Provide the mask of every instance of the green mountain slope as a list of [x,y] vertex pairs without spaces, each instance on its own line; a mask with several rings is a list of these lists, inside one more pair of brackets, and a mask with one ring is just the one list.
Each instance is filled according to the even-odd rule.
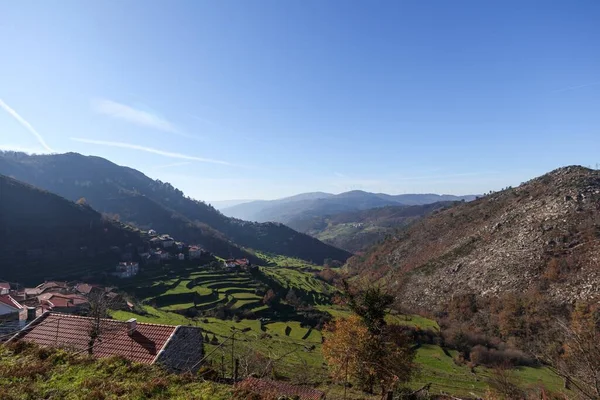
[[351,254],[323,243],[307,235],[299,233],[284,225],[277,223],[259,224],[226,217],[211,206],[188,197],[168,183],[153,180],[136,170],[120,166],[102,158],[71,153],[52,155],[26,155],[22,153],[0,152],[0,172],[36,186],[58,194],[70,200],[77,200],[83,196],[95,210],[119,216],[120,220],[144,228],[172,234],[179,240],[200,244],[216,254],[226,257],[235,256],[254,258],[243,249],[250,248],[262,251],[296,257],[321,263],[326,257],[345,261]]
[[325,216],[317,216],[305,218],[300,216],[289,221],[288,225],[294,229],[306,233],[334,246],[356,253],[364,250],[400,229],[407,226],[422,217],[438,210],[449,207],[460,202],[439,202],[431,204],[410,206],[390,206],[358,211],[341,213]]

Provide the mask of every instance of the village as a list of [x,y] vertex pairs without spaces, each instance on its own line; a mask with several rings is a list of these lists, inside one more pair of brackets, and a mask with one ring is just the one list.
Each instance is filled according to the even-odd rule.
[[[28,323],[41,316],[46,312],[57,312],[78,315],[86,315],[90,307],[90,297],[104,296],[113,309],[133,309],[133,304],[124,298],[118,291],[117,285],[106,286],[81,282],[51,281],[44,282],[34,287],[23,287],[17,283],[0,282],[0,335],[4,332],[22,328]],[[162,264],[197,260],[213,256],[198,245],[189,245],[176,241],[168,234],[159,235],[153,230],[148,230],[150,248],[139,248],[136,257],[130,252],[124,252],[120,254],[121,261],[116,264],[113,271],[108,275],[121,279],[135,278],[144,268]],[[245,259],[227,259],[222,262],[221,267],[227,271],[235,271],[250,268],[251,264],[249,260]]]
[[[201,327],[188,325],[168,325],[140,322],[135,317],[125,321],[108,317],[106,310],[121,310],[132,313],[136,307],[133,299],[118,287],[126,284],[145,272],[176,269],[178,264],[189,266],[191,261],[201,263],[211,260],[212,274],[217,270],[228,275],[237,272],[247,273],[255,268],[248,259],[218,259],[198,245],[188,245],[176,241],[169,235],[159,235],[150,230],[150,247],[121,253],[120,261],[104,274],[97,277],[103,284],[78,281],[47,280],[36,286],[26,287],[15,282],[0,282],[0,343],[26,343],[44,347],[66,349],[96,358],[119,357],[141,364],[157,365],[172,373],[198,373],[207,358],[205,344],[218,347],[230,346],[226,337],[220,343],[214,338],[209,343],[208,336]],[[244,379],[238,379],[237,366],[230,378],[222,377],[223,381],[234,383],[238,390],[245,390],[256,393],[269,393],[274,391],[305,399],[324,399],[325,394],[313,388],[249,376]]]

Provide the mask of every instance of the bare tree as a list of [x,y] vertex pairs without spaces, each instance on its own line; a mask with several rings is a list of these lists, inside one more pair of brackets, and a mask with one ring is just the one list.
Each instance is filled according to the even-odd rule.
[[103,328],[102,319],[109,317],[109,311],[113,305],[113,300],[111,300],[103,290],[92,290],[87,297],[89,304],[88,316],[91,317],[91,324],[89,332],[88,351],[88,355],[93,355],[93,350],[104,329]]
[[591,306],[579,304],[573,312],[570,321],[563,319],[557,319],[552,326],[548,327],[544,335],[540,340],[539,348],[535,352],[542,361],[551,366],[555,373],[564,379],[566,389],[572,389],[579,399],[600,400],[600,310]]

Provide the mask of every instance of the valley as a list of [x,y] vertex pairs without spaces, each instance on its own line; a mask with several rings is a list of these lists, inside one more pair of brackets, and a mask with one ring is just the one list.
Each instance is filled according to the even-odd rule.
[[[229,237],[210,226],[185,224],[190,233],[171,224],[175,232],[155,230],[162,224],[133,225],[140,218],[138,206],[150,200],[147,196],[127,191],[125,196],[108,197],[83,190],[77,203],[5,176],[0,176],[0,215],[4,224],[3,278],[8,280],[9,295],[30,307],[33,303],[40,319],[54,311],[56,299],[78,299],[80,306],[66,304],[63,311],[90,315],[95,298],[69,292],[66,287],[104,288],[121,302],[107,308],[105,316],[124,323],[135,321],[160,326],[187,326],[201,329],[204,358],[200,374],[222,384],[246,375],[289,382],[299,387],[314,387],[331,398],[375,399],[362,389],[331,380],[331,365],[326,344],[332,340],[332,327],[361,315],[350,296],[377,288],[391,294],[381,320],[409,343],[414,369],[403,388],[415,391],[425,387],[431,396],[486,397],[501,374],[507,373],[513,389],[534,396],[550,393],[576,396],[551,359],[529,351],[543,345],[546,335],[557,335],[551,317],[568,318],[580,302],[593,300],[596,293],[582,282],[594,282],[599,188],[598,172],[580,167],[565,167],[525,183],[469,202],[457,201],[412,205],[394,205],[290,220],[291,228],[278,223],[251,223],[222,216],[214,219],[243,228]],[[201,203],[178,195],[181,210],[221,215]],[[88,197],[98,204],[128,210],[125,218],[95,211]],[[18,289],[48,277],[71,281],[67,284],[49,282],[34,288]],[[154,204],[157,218],[168,209],[158,203],[159,197],[146,204]],[[242,244],[256,243],[256,248],[234,243],[230,237],[242,238]],[[161,182],[156,190],[178,191]],[[277,232],[292,232],[292,237],[272,237]],[[99,162],[122,173],[123,168],[103,161]],[[199,242],[181,242],[180,234]],[[356,253],[347,261],[338,255]],[[304,243],[316,243],[315,248],[305,249]],[[257,236],[244,238],[250,228]],[[39,288],[57,286],[48,293]],[[191,232],[198,229],[204,233],[197,237]],[[36,291],[37,300],[27,296]],[[316,263],[308,254],[318,255]],[[509,372],[500,371],[505,363]]]

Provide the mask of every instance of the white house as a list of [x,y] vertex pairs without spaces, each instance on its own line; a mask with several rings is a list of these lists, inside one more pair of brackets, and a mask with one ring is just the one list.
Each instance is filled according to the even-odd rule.
[[173,238],[168,235],[163,235],[159,238],[161,239],[162,247],[164,248],[168,248],[172,246],[175,242]]
[[196,259],[201,257],[203,253],[203,251],[200,247],[196,246],[191,246],[188,251],[189,257],[191,259]]
[[135,262],[122,262],[117,265],[115,275],[121,278],[129,278],[134,276],[138,274],[139,270],[139,263]]
[[11,289],[11,285],[7,282],[0,282],[0,295],[5,295],[9,294]]
[[185,255],[183,253],[179,253],[178,256],[177,255],[179,261],[184,261],[185,259]]
[[157,232],[155,230],[151,229],[149,230],[148,231],[148,235],[151,236],[156,236],[157,234]]
[[25,320],[27,317],[27,312],[26,308],[19,303],[9,295],[0,295],[0,316],[11,314],[20,314],[18,315],[24,314]]
[[244,258],[245,259],[229,259],[224,261],[224,265],[226,268],[245,267],[249,266],[250,264],[249,260]]

